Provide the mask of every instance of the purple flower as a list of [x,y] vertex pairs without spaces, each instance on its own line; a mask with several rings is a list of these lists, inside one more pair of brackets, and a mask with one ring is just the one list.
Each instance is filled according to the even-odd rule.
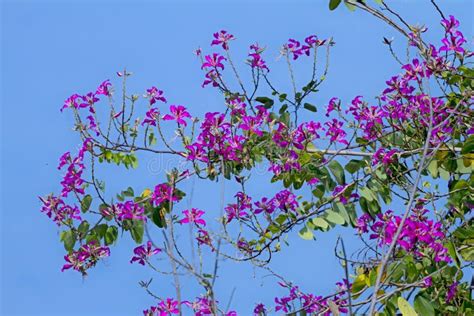
[[167,299],[160,302],[157,307],[160,312],[160,316],[163,316],[175,314],[179,314],[179,302],[171,298],[167,298]]
[[83,103],[79,104],[79,108],[85,108],[89,107],[89,111],[92,113],[95,113],[94,107],[93,107],[96,102],[99,101],[99,98],[97,98],[95,93],[90,92],[90,93],[80,97],[81,98]]
[[342,129],[343,123],[343,122],[333,118],[331,122],[326,122],[325,124],[328,128],[327,133],[326,131],[326,136],[330,136],[330,141],[333,142],[338,142],[347,145],[349,145],[348,141],[345,139],[346,135],[346,132]]
[[87,118],[89,122],[89,126],[88,128],[96,133],[96,136],[99,136],[100,134],[98,127],[94,118],[92,115],[88,115]]
[[194,208],[190,209],[192,210],[184,210],[183,213],[186,217],[180,220],[181,225],[182,224],[189,223],[194,223],[198,225],[202,225],[205,226],[206,224],[205,220],[200,217],[205,214],[205,212],[201,210]]
[[183,119],[187,118],[191,118],[191,116],[184,106],[180,105],[171,105],[170,108],[171,114],[167,114],[162,117],[163,120],[175,120],[178,124],[186,126],[187,122]]
[[256,69],[260,69],[269,71],[269,69],[266,64],[266,62],[262,59],[261,55],[264,50],[264,49],[258,46],[258,44],[254,44],[250,46],[250,49],[254,51],[252,53],[252,51],[247,55],[250,57],[249,61],[251,68]]
[[153,86],[145,91],[147,92],[145,96],[145,97],[149,99],[149,104],[152,105],[159,101],[166,103],[167,102],[164,96],[163,97],[163,92],[162,90],[158,90],[155,86]]
[[217,53],[213,53],[212,55],[206,55],[205,58],[205,62],[202,63],[201,69],[207,68],[211,68],[217,70],[217,68],[221,68],[223,70],[224,68],[223,61],[227,59],[226,58]]
[[207,245],[209,246],[214,250],[211,239],[209,234],[206,230],[202,229],[199,229],[198,232],[196,239],[197,240],[199,245]]
[[254,316],[262,316],[266,314],[267,310],[265,307],[266,306],[262,303],[260,303],[256,305],[253,311],[254,312]]
[[219,87],[219,84],[217,80],[220,76],[218,72],[214,70],[210,70],[210,71],[206,73],[204,82],[203,82],[202,86],[203,88],[207,85],[212,84],[213,87]]
[[69,98],[65,100],[63,107],[61,108],[61,112],[66,108],[73,108],[78,109],[79,107],[78,99],[82,98],[81,97],[81,96],[77,94],[74,94],[69,97]]
[[61,270],[62,271],[72,268],[75,270],[80,272],[84,275],[87,275],[86,270],[92,267],[102,258],[110,256],[110,249],[107,247],[103,247],[99,245],[96,241],[92,241],[84,245],[78,250],[73,252],[63,257],[66,261]]
[[330,114],[335,110],[340,110],[340,103],[341,103],[339,99],[335,97],[331,98],[327,107],[326,115],[328,118]]
[[111,96],[111,86],[110,80],[106,80],[100,84],[95,93],[97,95]]
[[154,204],[156,206],[160,205],[161,203],[170,202],[170,201],[175,202],[181,199],[174,193],[176,193],[171,186],[170,187],[167,183],[163,183],[156,186],[155,185],[154,191],[151,197],[151,200]]
[[152,247],[152,242],[148,241],[146,245],[147,246],[143,245],[137,247],[133,250],[134,254],[134,255],[130,261],[130,263],[133,263],[138,261],[139,264],[144,265],[145,265],[145,261],[146,261],[152,256],[161,252],[161,249]]
[[211,42],[211,46],[216,45],[222,45],[223,49],[227,50],[229,49],[228,45],[229,41],[236,39],[234,37],[234,36],[228,33],[224,30],[219,31],[221,32],[217,32],[213,34],[214,38],[215,39]]
[[114,206],[116,211],[115,212],[115,213],[120,221],[127,220],[137,220],[146,221],[146,217],[144,215],[144,207],[139,204],[132,201],[127,201],[124,203],[119,203]]
[[446,297],[446,303],[450,303],[456,295],[457,293],[457,287],[459,283],[457,282],[453,282],[448,288],[448,289]]
[[293,57],[293,60],[297,60],[296,59],[303,54],[303,50],[302,50],[300,42],[294,39],[289,39],[287,44],[285,44],[283,49],[287,52],[292,53]]
[[40,201],[43,203],[41,210],[43,212],[50,218],[59,226],[67,222],[69,222],[75,219],[81,221],[80,212],[77,206],[73,206],[67,205],[65,203],[61,198],[53,196],[54,195],[50,195],[45,198],[39,197]]
[[143,119],[142,125],[146,125],[145,124],[156,126],[157,122],[156,122],[159,117],[160,112],[159,111],[157,108],[151,108],[146,112],[145,117],[144,121]]

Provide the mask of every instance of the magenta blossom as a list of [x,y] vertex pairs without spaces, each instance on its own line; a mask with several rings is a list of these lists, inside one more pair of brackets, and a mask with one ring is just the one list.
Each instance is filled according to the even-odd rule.
[[215,39],[211,42],[211,46],[214,45],[222,45],[223,49],[227,50],[229,49],[228,45],[229,41],[236,39],[234,37],[234,36],[228,33],[224,30],[219,31],[221,32],[217,32],[213,34],[214,38]]
[[110,80],[106,80],[100,84],[95,93],[97,95],[111,96],[112,95],[111,90],[112,85],[110,82]]
[[79,107],[79,105],[78,101],[81,97],[81,96],[77,94],[73,94],[67,99],[65,101],[63,107],[60,109],[62,113],[62,111],[67,108],[73,108],[78,109]]
[[145,97],[149,99],[149,104],[152,105],[159,101],[166,103],[167,102],[164,96],[163,97],[163,92],[162,90],[158,90],[155,86],[153,86],[145,91],[147,92],[145,96]]
[[78,250],[72,252],[64,257],[66,264],[65,263],[61,270],[62,271],[72,268],[77,271],[81,272],[83,275],[87,275],[86,270],[96,265],[97,262],[101,259],[110,256],[110,249],[107,247],[103,247],[99,245],[96,241],[92,241],[84,245]]
[[212,55],[206,55],[205,58],[205,62],[202,64],[201,69],[208,68],[216,69],[219,68],[224,69],[224,66],[222,62],[226,60],[226,58],[217,53],[213,53]]
[[161,249],[152,247],[152,242],[148,241],[146,245],[147,246],[143,245],[137,247],[133,250],[134,254],[134,255],[130,261],[130,263],[133,263],[138,261],[139,264],[144,265],[145,265],[145,261],[146,261],[152,256],[161,252]]
[[175,202],[179,200],[180,200],[173,188],[166,183],[163,183],[156,186],[155,185],[154,191],[151,197],[151,201],[157,206],[161,204],[162,203],[171,202],[169,201]]
[[155,126],[157,125],[157,121],[159,118],[160,111],[156,108],[151,108],[146,112],[145,117],[144,121],[143,119],[142,125],[146,125],[144,124]]
[[183,119],[187,118],[191,118],[191,116],[184,106],[180,105],[171,105],[170,108],[171,114],[167,114],[162,117],[163,120],[175,120],[179,125],[183,125],[186,126],[187,122]]
[[201,210],[194,208],[190,209],[192,210],[184,210],[183,213],[186,217],[180,220],[181,225],[182,224],[189,223],[194,223],[198,225],[202,225],[205,226],[206,224],[205,220],[200,217],[205,214],[205,212]]

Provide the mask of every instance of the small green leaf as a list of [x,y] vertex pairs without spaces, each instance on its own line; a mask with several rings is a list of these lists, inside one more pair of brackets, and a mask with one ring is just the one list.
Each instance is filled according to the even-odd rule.
[[60,235],[60,242],[61,240],[64,244],[64,246],[65,250],[69,252],[72,251],[76,242],[76,238],[75,233],[71,230],[67,230],[69,231],[62,231]]
[[84,213],[88,211],[90,207],[92,202],[92,198],[89,194],[85,196],[84,197],[81,202],[81,211]]
[[312,112],[317,112],[317,110],[316,106],[313,105],[309,103],[304,103],[304,108]]
[[415,311],[421,315],[426,316],[433,316],[435,315],[435,311],[432,303],[426,298],[420,294],[418,295],[417,295],[414,301],[414,305]]
[[359,191],[361,195],[362,196],[368,201],[374,201],[376,198],[375,194],[367,187],[362,187]]
[[89,223],[85,220],[83,221],[82,221],[80,225],[78,227],[78,231],[83,234],[86,234],[88,232],[89,228]]
[[305,240],[310,240],[314,239],[314,236],[311,230],[306,226],[305,226],[298,233],[301,238]]
[[322,218],[320,217],[316,217],[318,218],[313,218],[311,221],[314,226],[322,228],[322,230],[326,230],[329,226],[328,222]]
[[136,220],[138,221],[134,221],[134,223],[130,231],[132,238],[137,244],[141,244],[143,240],[144,228],[143,221]]
[[359,160],[353,160],[355,159],[351,160],[345,165],[345,170],[346,170],[351,174],[353,174],[359,170],[362,166],[363,162]]
[[344,170],[340,163],[338,161],[334,160],[332,160],[328,165],[329,168],[333,174],[339,184],[345,184],[345,177]]
[[118,234],[118,228],[115,226],[112,226],[108,227],[106,232],[105,235],[105,244],[108,245],[112,244],[113,243],[117,240]]
[[466,141],[463,146],[461,151],[461,155],[462,154],[474,153],[474,136],[470,136]]
[[332,223],[341,225],[345,224],[345,221],[343,217],[339,214],[331,210],[328,210],[326,213],[326,220]]
[[335,10],[340,4],[342,0],[330,0],[329,5],[329,9],[331,10]]
[[397,301],[398,307],[403,316],[418,316],[418,315],[411,305],[402,297],[400,296]]

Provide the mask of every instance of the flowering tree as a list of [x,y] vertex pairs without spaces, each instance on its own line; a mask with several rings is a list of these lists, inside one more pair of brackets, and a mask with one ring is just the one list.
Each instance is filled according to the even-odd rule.
[[[69,96],[61,110],[71,111],[82,142],[77,152],[67,152],[61,156],[58,169],[64,172],[60,194],[41,197],[42,209],[61,229],[60,239],[67,252],[62,270],[75,270],[84,275],[102,259],[111,255],[110,247],[118,242],[120,236],[129,234],[138,245],[131,253],[130,263],[149,267],[159,275],[174,278],[176,297],[163,297],[153,291],[148,281],[139,283],[157,302],[143,312],[145,316],[182,314],[211,315],[237,315],[220,304],[214,285],[219,272],[219,260],[226,259],[247,263],[274,275],[286,294],[269,302],[255,302],[254,315],[284,314],[293,315],[394,315],[399,311],[404,315],[467,315],[474,312],[467,273],[474,257],[474,231],[471,211],[474,207],[474,151],[473,102],[474,70],[459,23],[453,16],[447,16],[432,2],[440,17],[445,36],[437,44],[426,43],[423,36],[427,29],[414,27],[382,1],[373,6],[363,1],[346,0],[345,5],[352,10],[358,8],[371,14],[394,28],[406,39],[409,53],[405,62],[394,51],[391,40],[384,39],[388,49],[400,66],[400,72],[386,81],[386,89],[372,103],[357,95],[348,105],[334,96],[324,107],[310,104],[310,97],[318,92],[328,73],[330,51],[335,41],[311,35],[303,40],[289,39],[280,52],[289,69],[291,92],[282,91],[272,79],[264,47],[252,44],[245,63],[252,80],[245,82],[231,56],[232,34],[224,31],[215,32],[210,46],[216,51],[206,55],[201,49],[196,50],[204,75],[203,87],[213,88],[223,96],[223,110],[196,118],[182,105],[166,105],[165,93],[153,86],[142,96],[128,93],[126,83],[131,74],[125,70],[116,74],[123,80],[120,94],[107,79],[94,92]],[[285,236],[297,233],[304,239],[311,239],[338,226],[346,226],[362,246],[355,254],[347,254],[343,239],[336,240],[336,255],[345,271],[345,278],[337,281],[334,293],[312,293],[305,291],[271,269],[272,253],[285,251]],[[98,169],[111,162],[129,169],[137,168],[139,157],[146,155],[174,155],[182,161],[167,172],[167,181],[151,188],[139,187],[139,194],[131,186],[114,195],[105,191],[105,182],[98,177]],[[220,214],[181,205],[185,194],[182,184],[192,178],[202,181],[229,181],[240,186],[232,201],[223,201]],[[280,187],[270,197],[246,190],[255,168],[267,164],[271,182]],[[294,64],[310,57],[312,64],[306,84],[298,87],[295,78]],[[203,290],[194,297],[184,297],[180,280],[183,274],[192,276]],[[187,246],[176,236],[188,233],[192,243]],[[330,0],[330,9],[335,9],[342,0]],[[156,261],[157,257],[168,258],[169,266]],[[152,238],[152,231],[161,231],[162,238]],[[170,126],[175,130],[172,136],[166,133]]]

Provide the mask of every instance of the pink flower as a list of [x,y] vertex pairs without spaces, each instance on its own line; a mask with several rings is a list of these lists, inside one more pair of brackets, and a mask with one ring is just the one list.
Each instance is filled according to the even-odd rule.
[[333,118],[331,122],[326,122],[325,124],[328,128],[327,133],[326,131],[326,136],[330,136],[330,141],[333,142],[338,142],[347,145],[349,144],[345,138],[346,136],[346,132],[342,129],[343,123],[343,122]]
[[199,245],[206,245],[210,246],[214,251],[213,245],[212,247],[211,239],[209,234],[206,230],[200,229],[198,231],[198,236],[196,237],[196,241],[197,239]]
[[228,33],[224,30],[219,31],[221,32],[217,32],[213,34],[214,38],[215,39],[211,42],[211,46],[214,45],[220,45],[222,44],[223,49],[227,50],[229,49],[228,45],[229,41],[236,39],[234,37],[234,36]]
[[153,249],[151,240],[150,242],[149,240],[146,245],[147,246],[143,245],[139,246],[134,249],[134,255],[130,261],[130,263],[134,263],[134,262],[138,261],[139,264],[144,265],[145,265],[145,261],[152,256],[161,252],[161,249],[157,248]]
[[166,183],[163,183],[156,186],[155,185],[154,191],[151,197],[151,201],[154,203],[155,206],[161,205],[159,204],[172,201],[175,202],[179,200],[180,200],[173,188]]
[[149,104],[152,105],[159,101],[166,103],[167,102],[164,96],[163,97],[163,92],[162,90],[158,90],[156,87],[153,86],[145,91],[147,91],[145,97],[149,99]]
[[95,93],[97,95],[111,96],[111,85],[110,80],[106,80],[100,84]]
[[181,225],[182,224],[189,223],[194,223],[198,225],[202,225],[205,226],[206,224],[205,220],[200,217],[205,214],[205,212],[201,210],[194,208],[192,208],[190,212],[190,210],[184,210],[183,213],[186,217],[180,220]]
[[124,203],[119,203],[114,206],[115,210],[115,213],[120,221],[127,220],[137,220],[146,221],[146,217],[144,215],[144,207],[139,204],[132,201],[127,201]]
[[223,65],[222,61],[226,60],[226,58],[217,53],[213,53],[212,55],[206,55],[205,57],[205,61],[202,65],[201,69],[208,68],[216,69],[219,68],[224,69],[224,65]]
[[69,97],[69,98],[65,100],[64,104],[60,111],[62,112],[64,109],[69,108],[73,108],[78,109],[79,107],[78,99],[82,98],[81,97],[81,96],[77,94],[74,94]]
[[167,298],[166,300],[160,302],[157,307],[160,312],[160,316],[165,316],[175,314],[179,314],[179,302],[171,298]]
[[144,121],[143,119],[142,125],[146,125],[145,124],[156,126],[157,122],[157,120],[159,117],[160,112],[159,111],[157,108],[151,108],[146,112],[145,117]]
[[103,247],[99,245],[96,241],[92,241],[82,246],[80,249],[69,254],[63,257],[66,261],[61,270],[62,271],[72,268],[75,270],[80,272],[84,275],[87,275],[86,270],[92,267],[102,258],[110,256],[110,249],[107,247]]
[[171,105],[170,108],[171,114],[167,114],[162,117],[163,120],[175,120],[178,124],[186,126],[187,124],[185,120],[183,119],[187,118],[191,118],[191,116],[184,106],[180,105]]

